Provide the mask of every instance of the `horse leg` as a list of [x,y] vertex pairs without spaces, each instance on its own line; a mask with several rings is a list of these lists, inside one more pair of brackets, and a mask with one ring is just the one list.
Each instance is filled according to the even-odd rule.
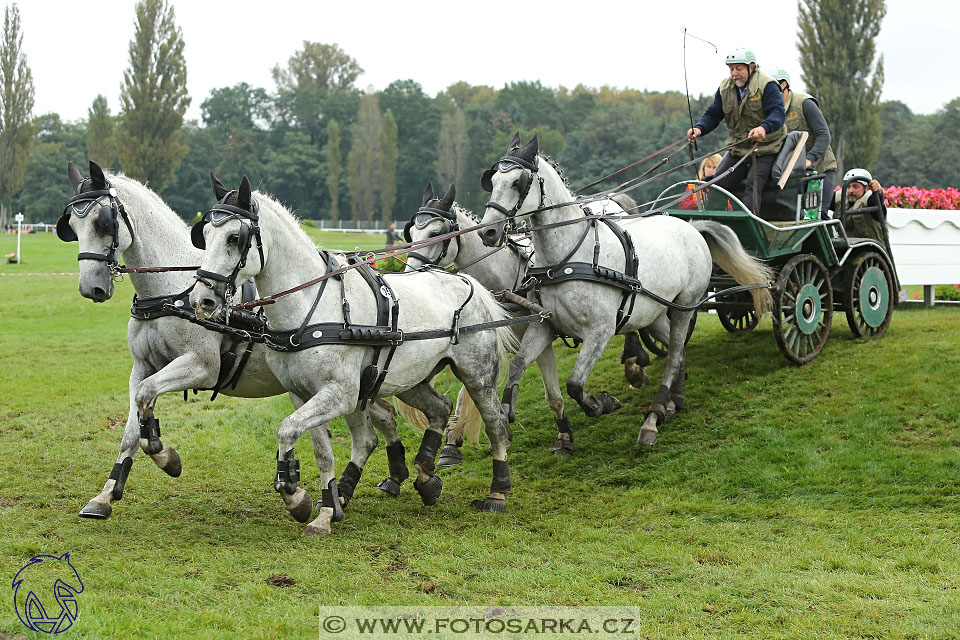
[[[651,336],[662,343],[669,346],[671,338],[671,312],[668,311],[657,318],[647,329]],[[676,407],[672,397],[667,402],[665,406],[665,416],[664,421],[670,421],[674,416],[676,412]]]
[[93,497],[79,513],[79,517],[98,519],[106,519],[112,514],[111,500],[121,500],[127,478],[133,462],[133,458],[139,443],[139,422],[136,416],[135,392],[141,381],[151,373],[147,364],[135,360],[129,379],[129,412],[122,439],[119,453],[109,476],[100,493]]
[[160,439],[160,425],[153,412],[158,396],[163,393],[193,388],[204,388],[216,381],[216,372],[206,365],[196,353],[190,352],[176,358],[159,371],[143,380],[137,389],[135,397],[138,411],[141,449],[151,457],[157,466],[173,477],[178,477],[182,471],[182,465],[179,454],[173,447],[163,445]]
[[554,414],[558,432],[557,440],[554,449],[554,455],[564,456],[572,454],[574,450],[573,443],[574,438],[572,428],[568,417],[565,413],[565,405],[559,384],[556,360],[552,345],[550,343],[536,359],[543,383],[547,403]]
[[461,386],[453,414],[448,421],[448,428],[445,435],[445,444],[436,463],[436,467],[449,467],[458,465],[462,463],[462,453],[460,448],[463,444],[463,437],[465,422],[460,419],[463,415],[464,399],[466,393],[465,388]]
[[[371,425],[371,417],[367,410],[359,410],[344,417],[351,434],[351,458],[345,468],[337,485],[340,503],[345,508],[352,497],[367,460],[377,445],[378,439]],[[371,403],[371,407],[377,403]]]
[[554,336],[549,326],[544,323],[536,323],[528,326],[523,336],[519,350],[510,364],[507,383],[503,393],[503,408],[509,422],[513,422],[515,418],[515,412],[520,380],[526,370],[534,359],[540,356],[548,347],[552,349],[552,344]]
[[318,517],[306,527],[305,535],[331,533],[330,524],[342,520],[343,516],[334,469],[334,460],[327,424],[335,418],[352,412],[355,405],[351,405],[348,398],[356,398],[357,388],[348,389],[336,384],[327,384],[315,395],[305,402],[283,421],[277,433],[278,451],[276,459],[277,470],[274,479],[274,487],[293,516],[302,515],[310,501],[309,495],[297,485],[300,479],[299,462],[294,455],[294,445],[305,430],[310,429],[323,490]]
[[681,407],[683,403],[683,380],[685,375],[683,370],[684,356],[684,344],[689,323],[692,317],[693,312],[678,312],[670,324],[670,338],[668,355],[661,384],[656,393],[640,430],[638,441],[639,445],[648,446],[656,443],[658,434],[658,427],[667,416],[669,405],[677,406],[677,399]]
[[630,384],[631,388],[638,389],[649,382],[649,379],[645,372],[645,367],[650,364],[650,358],[643,347],[637,332],[631,332],[625,335],[625,341],[623,350],[621,356],[621,362],[624,366],[624,377]]
[[622,407],[621,403],[613,396],[604,391],[594,396],[584,392],[585,383],[590,372],[602,354],[605,347],[611,336],[605,333],[595,332],[586,335],[578,358],[570,377],[566,384],[568,394],[575,399],[587,415],[591,417],[597,417],[610,413]]
[[435,461],[442,438],[443,429],[447,423],[452,407],[451,401],[428,384],[421,384],[397,396],[404,402],[422,411],[430,423],[422,438],[421,444],[413,464],[417,471],[417,477],[414,482],[414,487],[420,496],[423,503],[428,506],[435,504],[441,495],[443,483],[435,473]]
[[[510,442],[506,416],[504,408],[498,400],[496,394],[497,366],[489,368],[489,363],[478,363],[475,367],[470,367],[471,371],[467,373],[458,366],[454,371],[457,376],[464,384],[474,401],[484,421],[485,430],[491,444],[493,472],[490,491],[485,499],[473,501],[472,506],[479,510],[494,513],[502,513],[506,510],[505,497],[512,488],[509,467],[507,460],[507,448]],[[484,372],[484,364],[489,369]]]
[[394,406],[382,399],[378,399],[369,404],[368,411],[374,425],[386,441],[389,475],[377,486],[380,490],[395,497],[399,495],[401,484],[410,476],[405,460],[405,450],[398,434]]

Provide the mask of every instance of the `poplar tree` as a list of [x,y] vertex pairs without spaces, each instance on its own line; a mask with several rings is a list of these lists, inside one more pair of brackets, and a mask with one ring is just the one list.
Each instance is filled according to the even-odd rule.
[[876,42],[886,10],[885,0],[799,0],[798,43],[803,79],[810,94],[817,98],[830,128],[840,176],[846,168],[857,166],[869,168],[877,158],[881,137],[879,100],[883,84],[883,56],[877,56]]
[[88,111],[88,117],[86,143],[88,158],[97,162],[104,167],[112,167],[116,156],[115,122],[111,115],[106,98],[101,94],[96,97]]
[[340,178],[342,166],[342,156],[340,148],[341,137],[340,126],[336,120],[331,119],[327,126],[327,143],[326,152],[327,174],[326,182],[330,198],[330,216],[331,222],[336,223],[339,219],[339,196]]
[[22,188],[35,130],[31,116],[34,104],[34,88],[31,72],[22,49],[22,34],[20,28],[20,17],[17,4],[5,7],[2,40],[0,44],[0,225],[7,225],[13,196],[19,192]]
[[437,154],[437,175],[444,190],[451,183],[456,184],[465,192],[466,185],[461,185],[465,174],[469,150],[469,139],[464,111],[458,107],[453,112],[444,114],[441,118]]
[[379,185],[380,161],[379,146],[380,114],[378,96],[371,88],[362,101],[358,121],[351,129],[351,147],[348,157],[348,182],[350,190],[352,216],[354,220],[365,220],[375,211],[376,195]]
[[180,140],[184,114],[191,101],[187,93],[186,81],[187,75],[182,32],[175,22],[174,8],[165,0],[142,0],[136,4],[137,27],[129,46],[130,66],[125,72],[121,96],[122,107],[118,139],[118,153],[121,166],[127,175],[148,182],[154,190],[160,192],[174,180],[175,173],[188,149]]
[[379,139],[380,163],[380,201],[383,222],[387,225],[393,218],[393,210],[396,200],[396,184],[398,153],[398,127],[392,111],[388,109],[380,120]]

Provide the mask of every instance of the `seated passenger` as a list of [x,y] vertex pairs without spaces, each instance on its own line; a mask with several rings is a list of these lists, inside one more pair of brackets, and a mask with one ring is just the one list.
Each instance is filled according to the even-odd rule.
[[[716,169],[723,157],[719,154],[714,154],[705,158],[701,163],[698,172],[698,179],[702,181],[708,181],[715,176]],[[705,188],[698,192],[692,194],[679,203],[679,208],[686,210],[694,210],[698,208],[697,205],[698,198],[703,198],[705,203],[709,198],[709,188]],[[693,191],[698,185],[690,184],[686,186],[688,191]]]
[[[882,188],[878,181],[866,170],[861,168],[850,169],[844,176],[843,183],[849,182],[846,191],[844,211],[847,213],[845,225],[846,234],[850,237],[869,238],[885,244],[884,228],[886,217],[886,210],[882,196]],[[841,200],[844,196],[842,190],[837,190],[834,195],[831,205],[832,217],[839,218],[841,211]],[[874,206],[879,207],[879,211],[866,214],[848,215],[856,210]]]

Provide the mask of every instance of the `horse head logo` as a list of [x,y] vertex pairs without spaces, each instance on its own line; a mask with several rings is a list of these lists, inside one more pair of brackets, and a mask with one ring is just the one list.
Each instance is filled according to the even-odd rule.
[[77,595],[83,592],[84,586],[76,570],[71,563],[68,551],[61,556],[41,555],[34,556],[27,564],[20,569],[14,578],[11,587],[14,592],[14,600],[17,614],[22,624],[33,631],[49,634],[58,634],[71,627],[78,615]]

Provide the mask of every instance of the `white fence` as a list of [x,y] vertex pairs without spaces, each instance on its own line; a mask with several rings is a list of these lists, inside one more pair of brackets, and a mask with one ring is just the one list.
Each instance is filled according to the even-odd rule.
[[924,289],[924,303],[933,306],[935,285],[947,285],[960,283],[960,211],[920,210],[889,208],[887,212],[887,223],[893,255],[901,285],[922,285]]

